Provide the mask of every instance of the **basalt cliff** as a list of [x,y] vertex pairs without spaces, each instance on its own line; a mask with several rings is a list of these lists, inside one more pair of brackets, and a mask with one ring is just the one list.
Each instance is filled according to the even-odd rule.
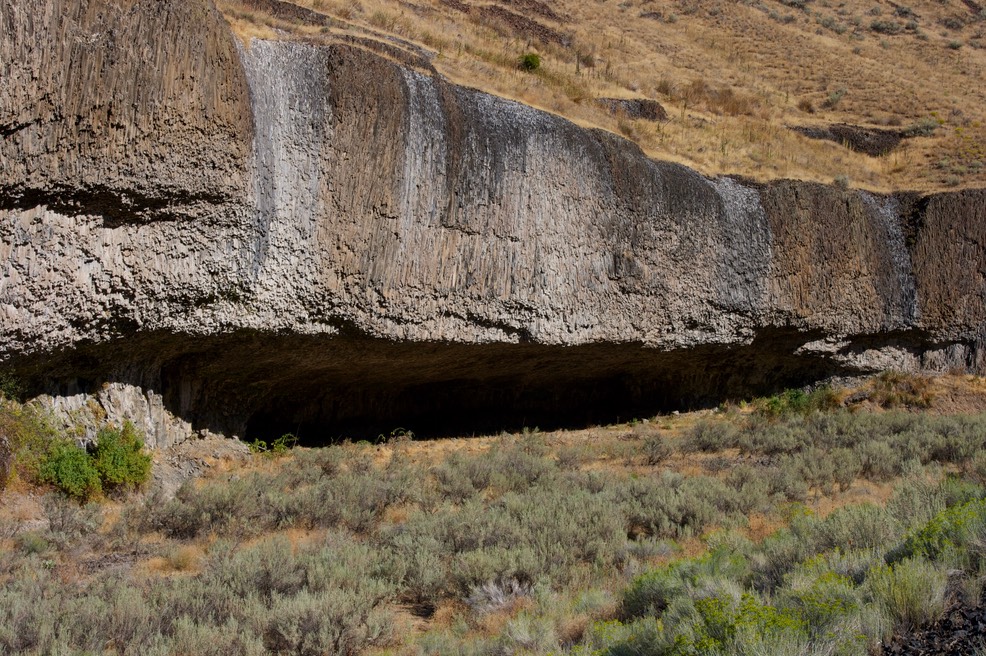
[[165,446],[203,429],[233,435],[291,432],[326,437],[405,426],[422,432],[603,420],[883,369],[986,371],[986,190],[884,195],[796,181],[756,184],[726,177],[710,179],[681,166],[648,159],[632,142],[523,105],[452,84],[437,75],[421,52],[386,40],[337,39],[240,42],[208,0],[0,0],[0,367],[63,412],[100,406],[113,418],[130,417],[146,430],[150,445]]

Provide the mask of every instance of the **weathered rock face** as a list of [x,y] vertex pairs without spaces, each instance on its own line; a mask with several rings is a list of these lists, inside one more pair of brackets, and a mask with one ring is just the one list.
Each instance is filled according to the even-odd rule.
[[0,5],[0,64],[4,79],[0,102],[0,183],[4,191],[2,209],[28,209],[41,205],[71,215],[96,215],[112,223],[177,218],[212,204],[220,205],[241,198],[248,181],[252,120],[236,49],[219,14],[206,2],[181,2],[41,0],[4,0]]
[[0,357],[36,391],[51,393],[58,408],[79,407],[93,397],[112,413],[137,419],[160,446],[202,429],[231,433],[289,430],[330,437],[345,429],[479,427],[603,419],[883,367],[986,370],[982,349],[986,299],[986,191],[884,197],[801,182],[755,185],[727,178],[707,179],[679,165],[652,161],[623,139],[502,99],[450,84],[420,66],[404,66],[357,43],[322,44],[256,41],[240,47],[207,0],[34,0],[0,0],[0,132]]

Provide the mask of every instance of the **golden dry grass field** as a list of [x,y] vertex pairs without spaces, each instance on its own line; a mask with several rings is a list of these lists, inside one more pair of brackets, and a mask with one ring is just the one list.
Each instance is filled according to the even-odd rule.
[[[401,40],[429,52],[436,70],[455,82],[528,103],[586,126],[602,127],[630,138],[652,157],[682,162],[708,175],[736,174],[758,179],[797,178],[844,184],[879,191],[910,189],[926,191],[982,185],[986,180],[986,8],[976,1],[918,0],[906,4],[879,0],[709,0],[295,0],[297,4],[329,17],[324,26],[276,18],[269,14],[270,3],[253,0],[221,0],[220,6],[240,37],[332,39],[351,34]],[[790,129],[795,126],[821,127],[841,123],[910,133],[891,153],[876,157],[855,152],[837,142],[810,139]],[[668,111],[666,120],[650,121],[610,113],[597,98],[635,98],[656,100]],[[520,70],[518,59],[535,52],[542,62],[536,72]]]

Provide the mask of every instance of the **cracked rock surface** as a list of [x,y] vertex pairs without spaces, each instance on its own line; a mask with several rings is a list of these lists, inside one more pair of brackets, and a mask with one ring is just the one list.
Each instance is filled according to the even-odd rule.
[[982,346],[986,313],[986,191],[882,195],[791,180],[759,185],[728,178],[708,179],[680,165],[650,160],[632,143],[523,105],[449,83],[415,57],[403,65],[392,43],[378,51],[363,41],[239,43],[209,0],[0,0],[0,360],[61,412],[95,402],[112,418],[131,417],[163,448],[202,430],[233,435],[304,427],[310,433],[392,427],[408,417],[439,430],[480,420],[494,426],[579,413],[588,421],[697,403],[845,374],[885,369],[986,371]]

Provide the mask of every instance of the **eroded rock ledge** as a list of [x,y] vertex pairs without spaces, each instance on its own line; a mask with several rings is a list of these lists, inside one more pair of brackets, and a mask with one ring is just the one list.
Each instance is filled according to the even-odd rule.
[[0,103],[0,357],[34,392],[53,394],[55,406],[81,408],[92,398],[113,416],[136,417],[160,447],[204,429],[230,434],[297,429],[324,436],[405,426],[422,432],[602,420],[758,392],[824,377],[887,368],[986,371],[982,347],[986,312],[986,191],[883,196],[795,181],[759,185],[727,178],[708,179],[681,166],[649,160],[630,142],[503,99],[453,85],[421,66],[411,67],[362,43],[237,42],[206,0],[137,0],[124,6],[107,0],[0,0],[0,57],[7,82]]

